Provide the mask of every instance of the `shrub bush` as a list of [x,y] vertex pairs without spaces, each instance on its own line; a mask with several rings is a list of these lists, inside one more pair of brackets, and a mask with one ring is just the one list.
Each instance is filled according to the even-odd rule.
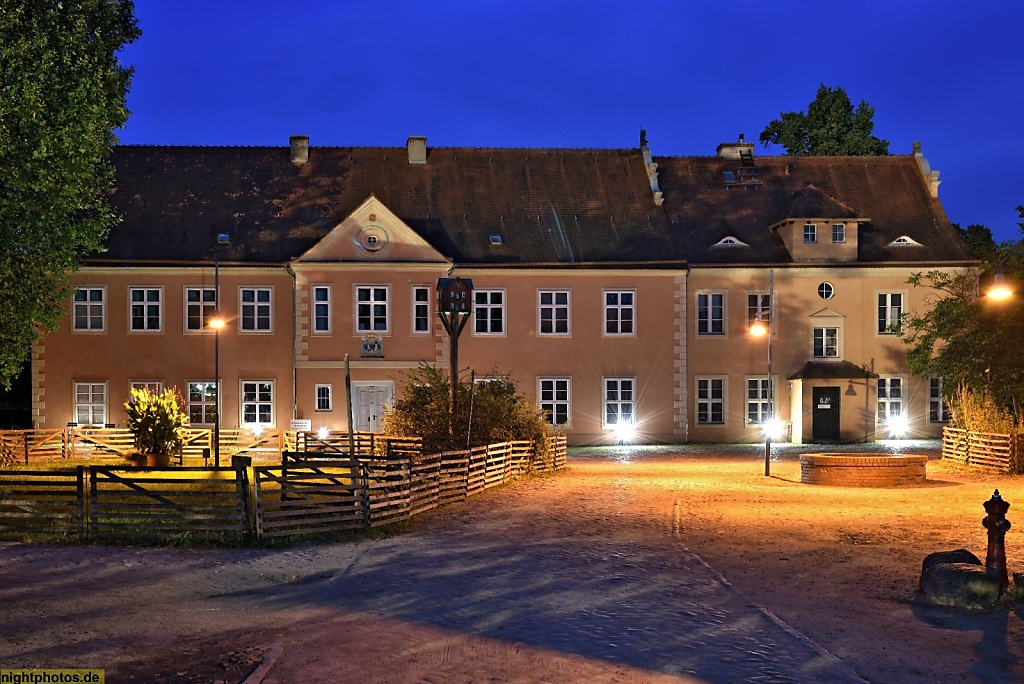
[[162,392],[153,392],[144,388],[131,390],[131,398],[124,405],[128,418],[128,427],[133,433],[135,441],[135,449],[142,454],[171,454],[180,451],[189,427],[188,415],[182,409],[183,401],[176,388],[166,389]]
[[985,389],[978,391],[972,390],[965,384],[961,384],[957,388],[950,402],[950,406],[956,426],[969,431],[999,434],[1015,434],[1015,423],[1013,415],[1007,410],[999,406],[989,391]]
[[467,377],[460,377],[456,386],[457,406],[456,414],[449,420],[450,384],[447,374],[431,364],[421,363],[418,369],[405,374],[406,379],[394,407],[383,417],[383,431],[387,436],[415,436],[427,438],[441,438],[459,445],[491,443],[514,440],[534,440],[540,450],[546,449],[547,437],[555,433],[539,408],[519,391],[514,381],[505,374],[492,372],[486,381],[473,383]]

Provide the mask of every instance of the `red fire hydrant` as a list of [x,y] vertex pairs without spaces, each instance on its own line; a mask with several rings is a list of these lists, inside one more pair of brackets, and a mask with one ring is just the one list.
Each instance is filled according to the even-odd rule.
[[988,530],[988,546],[986,560],[986,570],[999,578],[1001,588],[1005,590],[1009,586],[1004,543],[1005,533],[1010,529],[1011,523],[1004,517],[1011,504],[1002,499],[998,490],[995,490],[993,496],[987,501],[983,505],[987,515],[982,521],[983,526]]

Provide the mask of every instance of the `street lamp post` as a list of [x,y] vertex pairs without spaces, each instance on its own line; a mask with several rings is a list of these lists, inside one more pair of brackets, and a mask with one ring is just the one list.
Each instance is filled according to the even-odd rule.
[[775,427],[774,389],[772,379],[772,328],[773,318],[771,314],[773,297],[773,284],[774,270],[769,269],[769,299],[767,319],[767,325],[765,325],[760,300],[758,304],[758,309],[755,321],[749,332],[756,337],[767,335],[767,352],[768,416],[763,421],[765,437],[764,476],[770,476],[770,468],[772,431]]
[[221,329],[225,327],[225,321],[220,317],[219,313],[209,321],[208,326],[214,330],[215,338],[215,419],[213,440],[215,467],[220,467],[219,442],[220,426],[221,422],[220,409],[221,402],[220,391],[219,354],[219,337]]

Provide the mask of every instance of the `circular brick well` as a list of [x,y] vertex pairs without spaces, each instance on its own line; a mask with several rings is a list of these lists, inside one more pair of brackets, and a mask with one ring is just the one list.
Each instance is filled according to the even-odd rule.
[[800,455],[801,483],[859,487],[889,487],[924,483],[926,479],[926,465],[929,458],[925,455],[908,454],[896,455],[883,455],[867,453],[826,454],[818,453]]

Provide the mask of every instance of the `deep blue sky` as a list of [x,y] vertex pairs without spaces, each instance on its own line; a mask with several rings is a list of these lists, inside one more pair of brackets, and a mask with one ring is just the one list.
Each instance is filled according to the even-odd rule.
[[[987,224],[999,240],[1020,239],[1016,206],[1024,203],[1024,3],[1014,0],[963,2],[924,0],[861,0],[857,2],[708,0],[344,0],[315,2],[303,0],[135,0],[142,37],[121,56],[137,69],[128,102],[133,114],[119,138],[126,144],[286,145],[290,134],[308,134],[312,145],[403,146],[408,135],[426,135],[430,146],[537,147],[635,147],[644,126],[654,155],[711,155],[718,143],[735,140],[741,132],[751,141],[781,112],[805,110],[821,83],[843,87],[855,103],[866,99],[875,110],[875,134],[890,141],[890,152],[904,154],[919,140],[933,169],[941,171],[940,198],[952,222]],[[757,146],[759,154],[780,154],[782,149]]]

